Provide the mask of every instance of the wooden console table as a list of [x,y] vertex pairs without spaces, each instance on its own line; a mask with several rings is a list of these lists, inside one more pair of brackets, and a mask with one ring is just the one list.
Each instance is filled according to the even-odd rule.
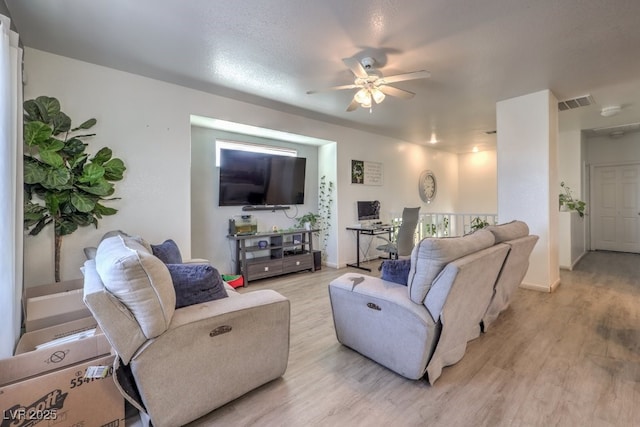
[[[236,242],[235,255],[235,274],[242,274],[244,278],[244,286],[248,285],[249,281],[259,279],[305,270],[315,271],[313,253],[312,233],[319,231],[315,229],[310,230],[302,229],[274,232],[265,232],[247,235],[229,235],[228,238]],[[266,242],[261,247],[259,241]]]

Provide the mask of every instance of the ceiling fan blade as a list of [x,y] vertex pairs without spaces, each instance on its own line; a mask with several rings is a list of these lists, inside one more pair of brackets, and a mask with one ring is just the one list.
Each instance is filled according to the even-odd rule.
[[360,86],[354,84],[350,84],[348,85],[344,85],[331,87],[324,89],[307,91],[306,93],[309,94],[314,94],[316,93],[329,91],[340,90],[350,89],[359,88]]
[[368,74],[364,68],[358,60],[354,58],[343,58],[343,62],[352,72],[355,76],[359,78],[364,79],[368,78]]
[[356,102],[354,98],[354,101],[353,99],[347,108],[346,111],[349,112],[356,110],[360,105],[357,101]]
[[386,95],[388,95],[404,99],[408,99],[412,98],[415,94],[411,92],[393,87],[385,85],[381,85],[377,88]]
[[392,83],[409,80],[418,79],[429,78],[431,74],[428,71],[423,70],[419,71],[402,74],[394,75],[386,77],[381,78],[383,84],[386,83]]

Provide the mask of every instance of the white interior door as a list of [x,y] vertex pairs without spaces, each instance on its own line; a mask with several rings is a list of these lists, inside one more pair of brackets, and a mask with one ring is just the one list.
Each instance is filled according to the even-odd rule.
[[626,252],[640,252],[640,165],[595,166],[592,178],[591,222],[592,236],[592,249],[596,249]]

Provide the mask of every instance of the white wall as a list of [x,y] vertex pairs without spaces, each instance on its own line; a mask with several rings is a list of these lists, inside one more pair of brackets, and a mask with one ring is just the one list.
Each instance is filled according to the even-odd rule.
[[[385,212],[400,212],[403,206],[422,206],[424,211],[452,211],[456,205],[458,186],[458,168],[456,155],[344,127],[333,125],[214,95],[27,48],[25,52],[25,66],[28,82],[25,88],[25,100],[44,95],[58,97],[63,109],[77,124],[90,117],[97,117],[96,136],[90,143],[90,152],[105,146],[112,148],[115,155],[122,158],[128,168],[124,180],[118,183],[115,195],[122,199],[109,204],[120,210],[115,216],[103,218],[98,229],[86,228],[64,238],[61,270],[62,280],[68,280],[81,277],[80,268],[84,260],[82,248],[96,245],[101,235],[112,229],[120,229],[142,236],[154,244],[170,237],[177,242],[186,258],[191,257],[191,136],[190,115],[198,115],[300,134],[337,142],[336,183],[337,189],[335,235],[335,264],[342,266],[355,258],[355,240],[344,228],[355,221],[355,200],[379,199]],[[39,236],[25,238],[25,283],[28,287],[53,281],[53,231],[46,228]],[[384,185],[379,187],[350,184],[350,159],[374,161],[384,163]],[[419,198],[417,188],[418,175],[424,169],[432,169],[438,177],[439,188],[437,200],[427,207]],[[227,242],[218,242],[220,250],[228,250]],[[226,222],[225,214],[220,216]]]
[[[456,155],[416,145],[381,137],[372,139],[360,144],[338,143],[338,178],[340,195],[338,209],[338,228],[342,229],[357,222],[356,200],[379,200],[381,204],[381,221],[388,221],[394,216],[399,216],[404,207],[421,207],[421,213],[432,212],[449,212],[455,209],[458,189],[458,168]],[[351,183],[351,160],[360,160],[383,163],[384,186],[370,186]],[[418,179],[421,172],[427,168],[435,173],[438,183],[438,192],[435,200],[430,204],[423,203],[418,194]],[[340,266],[356,261],[356,243],[354,234],[345,233],[340,246]],[[369,239],[363,236],[362,247],[368,247]],[[371,244],[372,248],[383,242],[376,239]],[[374,250],[371,254],[377,254]]]
[[475,153],[458,154],[459,184],[459,189],[457,207],[457,212],[462,213],[497,213],[497,156],[495,150],[489,150]]
[[640,161],[640,132],[628,133],[618,138],[611,138],[607,136],[591,137],[586,139],[586,161],[590,164],[594,165],[612,163],[628,163]]
[[571,188],[574,197],[578,198],[582,198],[582,133],[580,129],[575,130],[560,132],[558,136],[558,169],[559,173],[558,192],[561,192],[560,182],[563,182]]

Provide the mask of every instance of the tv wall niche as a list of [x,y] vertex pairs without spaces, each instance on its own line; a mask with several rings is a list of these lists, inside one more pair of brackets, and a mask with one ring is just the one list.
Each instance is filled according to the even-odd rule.
[[306,162],[306,158],[286,156],[227,149],[220,149],[219,186],[219,206],[264,206],[295,205],[304,204]]

